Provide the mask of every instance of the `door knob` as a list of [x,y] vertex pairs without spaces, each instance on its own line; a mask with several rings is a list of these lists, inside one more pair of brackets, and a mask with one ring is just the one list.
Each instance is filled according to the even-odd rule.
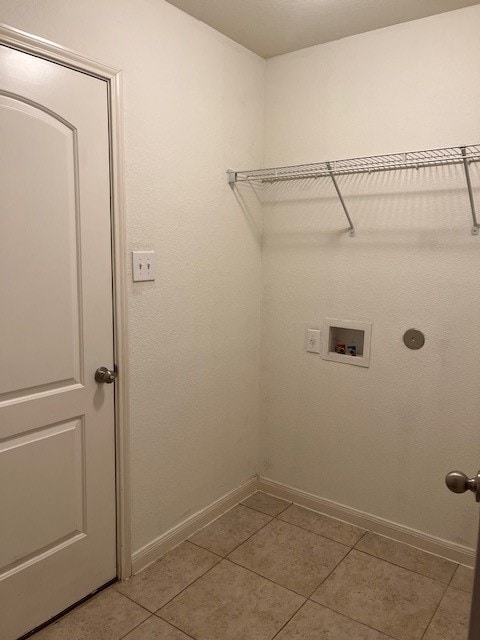
[[455,493],[464,493],[469,490],[475,493],[476,501],[480,503],[480,470],[475,477],[469,478],[465,473],[458,471],[453,471],[448,473],[445,480],[448,488]]
[[112,384],[118,375],[116,370],[110,370],[106,367],[102,366],[96,370],[95,375],[95,382],[100,383]]

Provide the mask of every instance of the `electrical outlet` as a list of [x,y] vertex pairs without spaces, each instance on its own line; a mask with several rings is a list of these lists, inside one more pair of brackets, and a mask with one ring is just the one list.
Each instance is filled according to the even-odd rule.
[[321,334],[320,330],[314,329],[307,329],[306,350],[307,352],[311,353],[320,354],[320,338]]
[[152,281],[155,279],[154,270],[154,251],[132,251],[132,274],[134,282],[143,281]]

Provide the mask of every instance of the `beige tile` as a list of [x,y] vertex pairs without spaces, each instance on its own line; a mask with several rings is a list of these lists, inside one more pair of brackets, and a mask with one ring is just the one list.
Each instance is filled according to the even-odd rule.
[[304,602],[303,598],[224,559],[220,564],[215,567],[164,607],[157,614],[198,640],[270,640],[281,628]]
[[296,505],[292,505],[278,517],[280,519],[308,530],[319,535],[324,536],[351,547],[358,541],[365,532],[365,530],[313,511],[300,507]]
[[449,587],[426,632],[423,640],[467,640],[470,608],[470,595],[466,592]]
[[153,615],[139,626],[127,635],[125,636],[124,640],[191,640],[191,638],[168,623]]
[[230,555],[229,559],[268,578],[281,585],[304,596],[309,596],[343,558],[349,549],[345,546],[292,525],[278,520],[274,520]]
[[450,586],[469,592],[471,595],[473,588],[473,582],[474,574],[473,569],[460,565],[459,565],[451,581]]
[[190,541],[219,555],[225,556],[238,546],[271,520],[271,516],[266,515],[253,510],[241,505],[238,505],[210,524],[192,536]]
[[120,594],[113,588],[108,588],[73,610],[57,621],[32,636],[32,640],[118,640],[148,617],[149,613],[142,608]]
[[124,583],[119,583],[116,587],[119,591],[140,604],[153,613],[218,562],[221,558],[186,541],[169,552],[159,560]]
[[416,572],[442,582],[449,583],[456,569],[457,565],[452,562],[431,554],[422,551],[410,546],[370,532],[369,532],[356,544],[356,549],[360,550],[397,565]]
[[381,633],[332,611],[322,606],[308,601],[277,636],[274,640],[389,640],[387,636]]
[[312,596],[313,600],[325,605],[355,620],[400,640],[420,640],[445,590],[446,585],[356,550],[352,551]]
[[292,503],[270,495],[260,491],[258,491],[242,502],[246,506],[266,514],[273,516],[277,516],[288,507]]

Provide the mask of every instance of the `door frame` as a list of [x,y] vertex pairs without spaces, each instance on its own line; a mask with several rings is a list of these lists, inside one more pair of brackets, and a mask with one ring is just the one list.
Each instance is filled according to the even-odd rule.
[[118,580],[125,580],[132,575],[131,540],[130,465],[129,408],[129,390],[127,300],[126,235],[124,197],[123,154],[123,107],[121,71],[93,61],[76,52],[48,40],[0,23],[0,44],[4,45],[87,74],[107,82],[108,98],[110,179],[110,209],[112,250],[114,361],[119,373],[115,386],[114,416],[115,420],[116,494],[116,542],[117,574]]

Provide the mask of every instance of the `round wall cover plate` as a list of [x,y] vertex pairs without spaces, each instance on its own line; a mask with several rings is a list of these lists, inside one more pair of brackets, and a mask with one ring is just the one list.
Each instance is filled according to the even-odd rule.
[[417,350],[423,347],[425,343],[425,338],[424,334],[420,331],[415,329],[408,329],[404,334],[403,339],[404,343],[408,348],[413,350]]

